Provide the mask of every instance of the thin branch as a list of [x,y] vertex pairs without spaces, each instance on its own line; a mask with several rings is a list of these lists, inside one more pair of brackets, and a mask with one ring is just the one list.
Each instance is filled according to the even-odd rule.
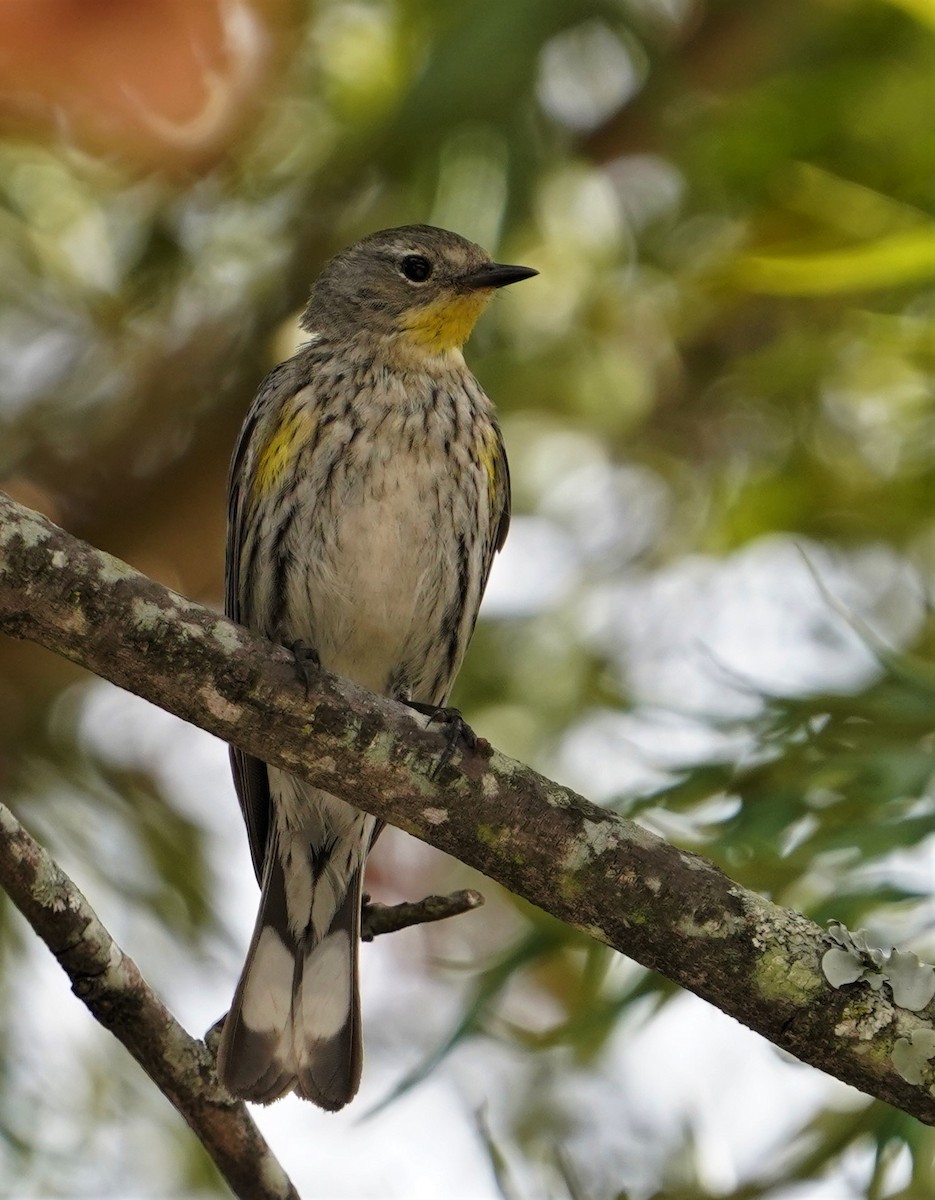
[[[472,888],[445,895],[431,895],[418,902],[405,902],[392,906],[387,906],[364,897],[361,919],[361,940],[368,942],[378,936],[396,932],[415,925],[435,922],[470,911],[484,905],[484,896]],[[205,1034],[204,1042],[211,1053],[216,1057],[224,1024],[228,1014],[226,1013],[215,1021]]]
[[145,983],[136,965],[112,939],[83,895],[45,850],[27,832],[8,808],[0,803],[0,879],[8,894],[69,975],[73,990],[100,1023],[114,1034],[189,1124],[235,1195],[246,1200],[299,1200],[298,1194],[254,1123],[244,1103],[231,1098],[215,1078],[214,1057],[201,1041],[191,1038]]
[[934,1003],[917,1013],[896,1007],[887,993],[859,984],[833,989],[822,974],[821,959],[829,944],[825,933],[809,920],[739,886],[701,856],[675,848],[634,823],[596,806],[496,751],[482,755],[465,749],[436,771],[445,736],[412,711],[323,672],[305,692],[289,654],[84,544],[0,494],[0,630],[32,639],[193,723],[456,856],[557,917],[691,990],[798,1057],[935,1125],[935,1071],[931,1063],[919,1067],[917,1083],[902,1077],[891,1056],[895,1044],[933,1029]]
[[363,941],[370,941],[377,936],[398,931],[414,925],[435,922],[473,910],[484,904],[484,896],[472,888],[445,895],[431,895],[418,902],[404,902],[389,907],[366,899],[362,912],[361,937]]

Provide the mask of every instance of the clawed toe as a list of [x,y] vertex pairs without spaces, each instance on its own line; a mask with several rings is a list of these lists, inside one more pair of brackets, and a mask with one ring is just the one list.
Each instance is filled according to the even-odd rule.
[[438,706],[405,699],[406,706],[429,717],[429,724],[442,724],[446,726],[446,743],[431,772],[431,777],[435,779],[450,762],[456,750],[460,748],[466,749],[470,752],[485,748],[488,744],[485,739],[479,738],[464,719],[462,713],[455,707]]
[[312,685],[321,670],[321,661],[317,650],[309,644],[297,638],[288,645],[295,659],[296,672],[299,679],[304,685],[307,699],[312,689]]

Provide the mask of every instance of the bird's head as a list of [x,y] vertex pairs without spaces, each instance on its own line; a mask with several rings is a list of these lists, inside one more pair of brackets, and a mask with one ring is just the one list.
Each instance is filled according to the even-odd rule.
[[412,225],[375,232],[339,253],[327,263],[315,283],[301,323],[310,333],[343,336],[371,334],[381,345],[413,355],[441,355],[461,348],[496,289],[538,274],[531,268],[497,263],[479,246],[454,233],[429,225]]

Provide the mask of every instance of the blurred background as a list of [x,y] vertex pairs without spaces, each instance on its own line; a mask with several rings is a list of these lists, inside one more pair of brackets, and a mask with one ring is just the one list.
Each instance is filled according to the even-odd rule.
[[[88,540],[202,602],[221,607],[226,465],[245,409],[264,372],[298,344],[297,313],[325,256],[372,229],[422,220],[450,227],[542,275],[496,299],[468,348],[468,361],[499,406],[512,465],[515,515],[455,697],[474,728],[507,752],[712,858],[740,882],[823,922],[831,916],[935,960],[935,628],[929,599],[935,570],[935,4],[926,0],[146,0],[5,0],[0,11],[0,467],[4,488]],[[482,912],[363,947],[366,1068],[361,1098],[337,1117],[290,1098],[256,1116],[305,1198],[493,1200],[920,1198],[935,1194],[933,1132],[791,1060],[711,1008],[525,906],[444,856],[390,830],[371,861],[368,890],[386,902],[472,884],[488,895]],[[57,857],[183,1023],[198,1036],[227,1008],[252,925],[257,895],[223,745],[30,645],[0,640],[0,795]],[[87,1015],[49,955],[0,895],[0,1193],[5,1197],[206,1197],[226,1194],[198,1144],[133,1062]]]

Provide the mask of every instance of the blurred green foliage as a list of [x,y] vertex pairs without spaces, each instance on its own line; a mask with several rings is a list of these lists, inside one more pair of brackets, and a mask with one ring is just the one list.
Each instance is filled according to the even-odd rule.
[[[292,348],[293,315],[324,255],[371,228],[421,219],[452,227],[542,275],[495,306],[468,347],[471,364],[500,406],[515,482],[514,576],[529,571],[541,598],[495,604],[479,628],[456,696],[474,725],[506,750],[591,788],[572,749],[590,737],[594,794],[713,858],[738,880],[822,921],[833,917],[935,957],[931,896],[935,759],[935,625],[929,605],[935,550],[935,7],[927,0],[709,0],[324,1],[298,10],[286,66],[266,83],[264,112],[214,168],[148,175],[57,138],[10,135],[0,142],[0,469],[10,486],[89,538],[194,595],[218,601],[225,467],[238,421],[262,371]],[[691,1126],[674,1143],[643,1124],[639,1172],[576,1150],[587,1119],[561,1103],[567,1071],[598,1071],[620,1029],[645,1030],[675,989],[503,896],[467,974],[462,1016],[398,1088],[406,1091],[450,1051],[485,1038],[513,1045],[529,1064],[506,1124],[479,1124],[503,1196],[776,1197],[845,1173],[854,1194],[915,1200],[935,1193],[932,1133],[876,1103],[811,1116],[732,1190],[713,1184]],[[3,646],[0,650],[0,779],[5,794],[98,904],[145,914],[198,954],[221,935],[206,830],[149,765],[115,764],[83,735],[73,675],[46,657]],[[40,1129],[50,1100],[25,1084],[10,1019],[0,1020],[0,1134],[12,1172],[61,1194]],[[767,638],[752,621],[722,672],[723,614],[752,546],[763,551],[750,591],[790,620],[772,628],[771,660],[798,664],[783,687],[757,666]],[[843,555],[840,580],[858,576],[865,603],[844,611],[819,562],[810,609],[769,556],[788,537]],[[129,1073],[118,1051],[97,1045],[86,1065],[87,1129],[120,1112]],[[654,688],[653,677],[670,678],[687,624],[712,646],[709,690]],[[10,1013],[30,948],[23,927],[0,905],[0,1008]],[[202,1157],[159,1109],[148,1130],[176,1155],[180,1191],[216,1189]],[[691,752],[627,734],[661,706],[695,733]],[[823,678],[824,649],[845,629],[858,665]],[[701,580],[727,580],[704,615]],[[134,1103],[148,1113],[145,1085],[135,1079]],[[728,619],[744,633],[742,600]]]

